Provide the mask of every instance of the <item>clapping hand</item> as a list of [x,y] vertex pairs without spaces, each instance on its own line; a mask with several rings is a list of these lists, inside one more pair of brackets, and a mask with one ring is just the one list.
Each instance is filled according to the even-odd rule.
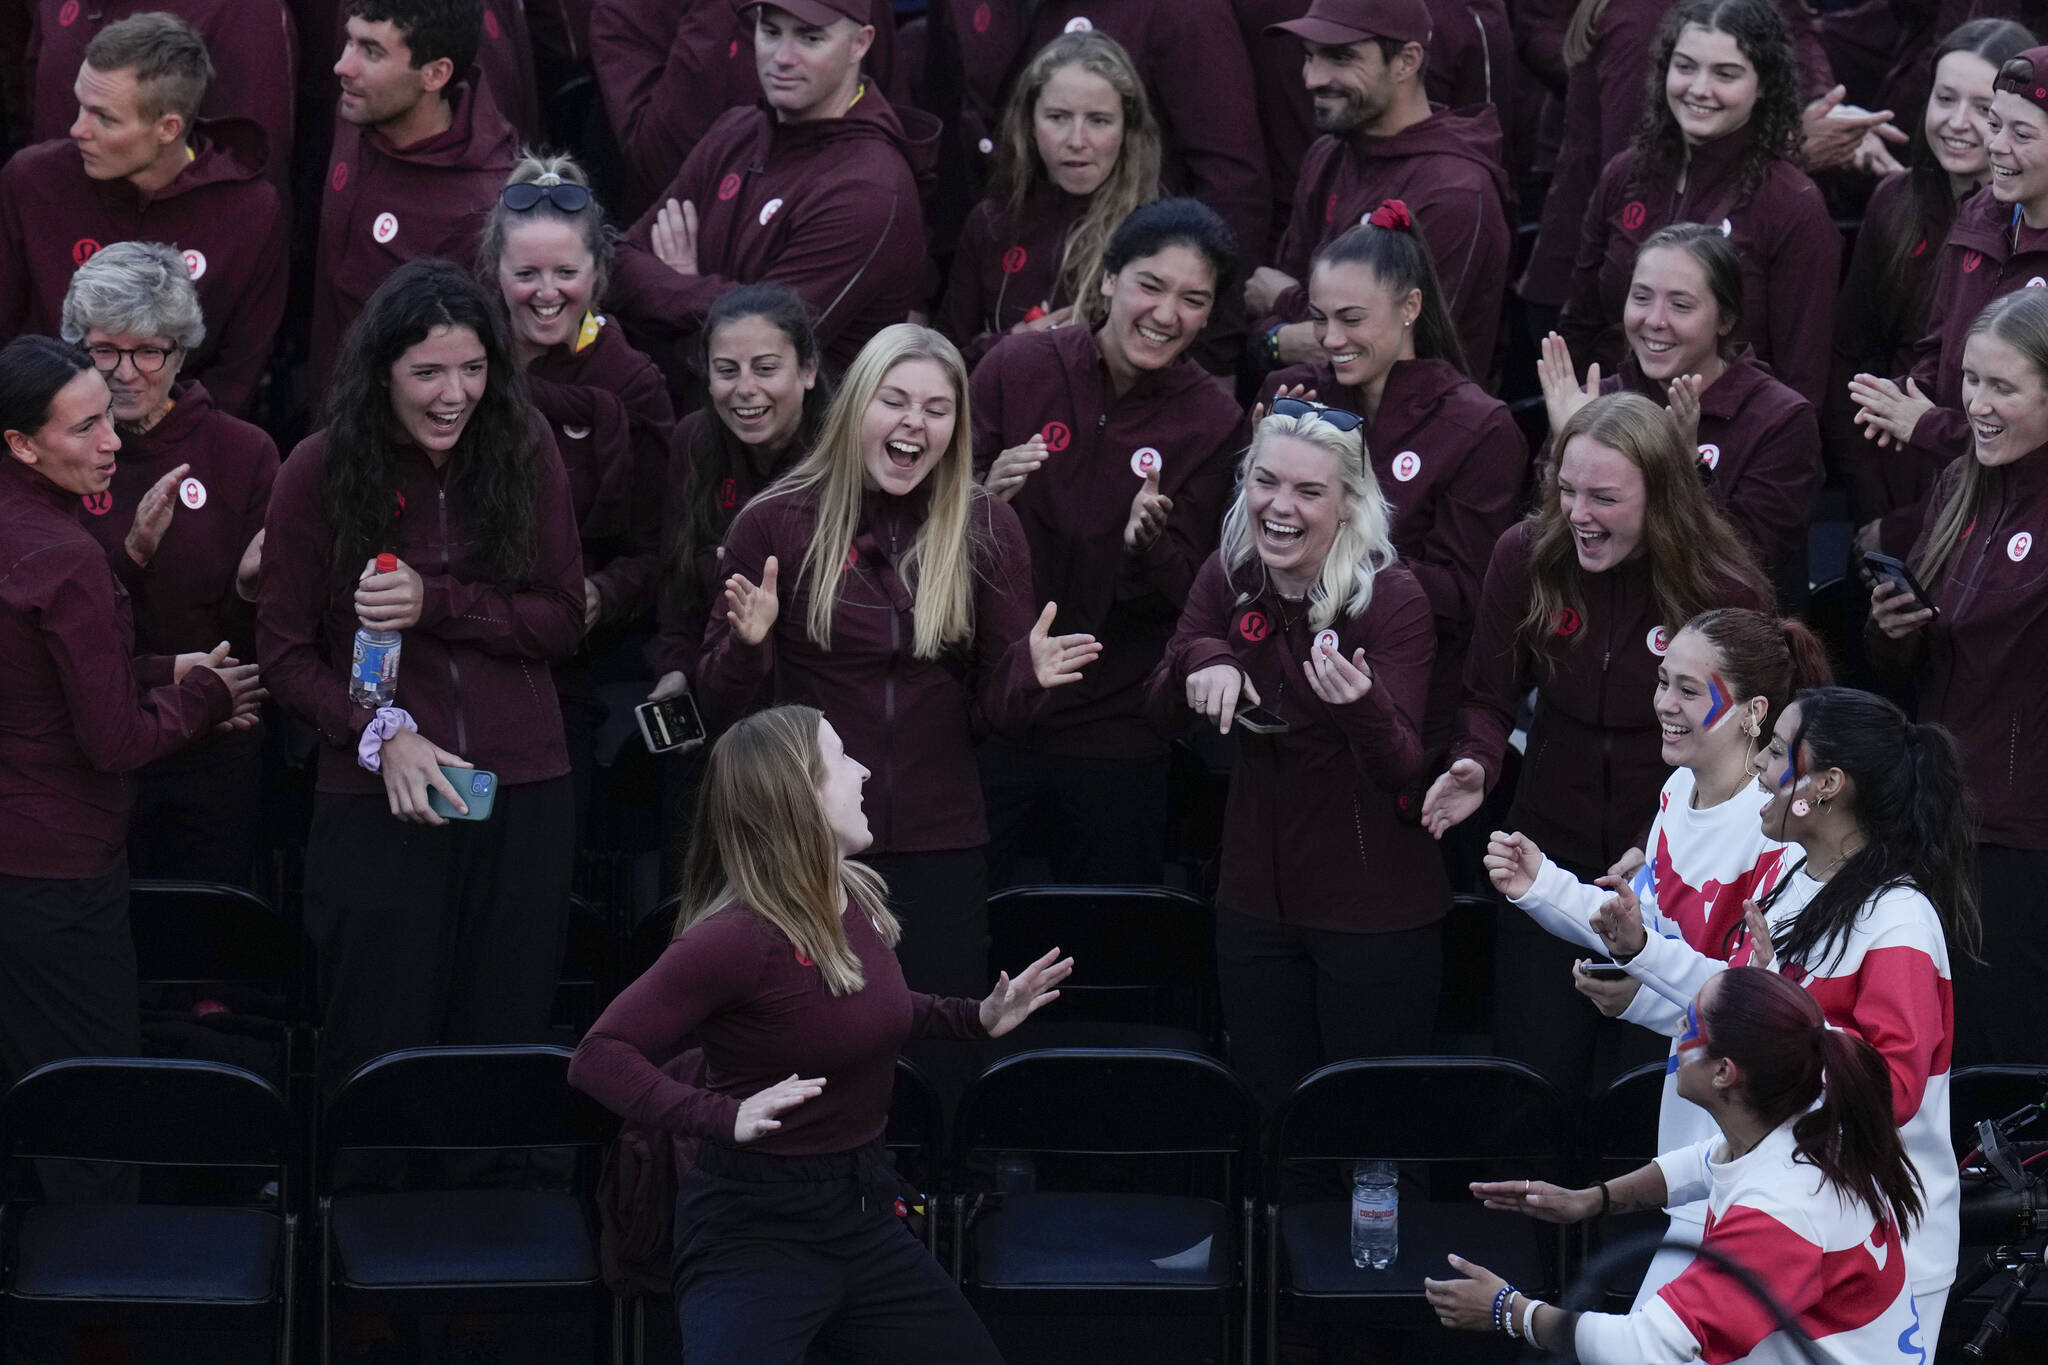
[[1541,340],[1538,364],[1538,378],[1545,402],[1550,431],[1555,438],[1578,409],[1599,395],[1601,382],[1600,368],[1597,361],[1590,364],[1583,385],[1578,380],[1567,342],[1561,335],[1552,331]]
[[979,1005],[979,1020],[990,1038],[1001,1037],[1015,1029],[1040,1008],[1058,997],[1057,985],[1072,973],[1074,961],[1071,957],[1061,958],[1055,946],[1013,979],[1007,972],[1000,974],[993,990]]
[[777,1116],[820,1094],[826,1083],[823,1077],[805,1079],[793,1073],[789,1077],[756,1093],[741,1103],[734,1125],[735,1144],[745,1145],[780,1128],[781,1124]]
[[1596,880],[1595,885],[1608,889],[1614,894],[1589,918],[1589,924],[1599,935],[1612,956],[1619,960],[1631,958],[1645,947],[1647,935],[1642,922],[1640,904],[1629,882],[1619,877],[1605,876]]
[[1035,433],[1026,441],[1003,450],[992,464],[984,478],[984,485],[988,491],[1007,501],[1013,499],[1028,477],[1044,465],[1050,450],[1042,434]]
[[1126,550],[1137,552],[1148,548],[1162,531],[1173,506],[1172,499],[1159,491],[1159,470],[1155,467],[1145,475],[1144,482],[1133,498],[1123,537]]
[[727,619],[744,644],[756,646],[763,642],[779,615],[777,592],[779,566],[776,556],[769,556],[764,563],[761,583],[757,586],[743,574],[735,573],[726,580],[724,594],[727,606]]
[[1028,636],[1035,676],[1040,686],[1047,689],[1079,681],[1084,668],[1101,654],[1102,645],[1093,635],[1081,633],[1053,637],[1050,632],[1057,613],[1056,604],[1048,601]]
[[1477,761],[1470,758],[1460,758],[1433,782],[1425,796],[1421,820],[1424,828],[1439,841],[1448,830],[1468,818],[1479,809],[1485,798],[1485,771]]
[[176,487],[189,471],[189,464],[180,464],[166,473],[147,490],[138,504],[131,526],[124,539],[124,547],[131,560],[139,567],[147,567],[159,546],[163,535],[171,522],[176,505]]
[[1863,427],[1865,437],[1876,441],[1881,448],[1908,446],[1920,419],[1937,405],[1918,390],[1916,382],[1909,376],[1903,391],[1890,379],[1859,372],[1849,383],[1849,393],[1859,408],[1852,421]]

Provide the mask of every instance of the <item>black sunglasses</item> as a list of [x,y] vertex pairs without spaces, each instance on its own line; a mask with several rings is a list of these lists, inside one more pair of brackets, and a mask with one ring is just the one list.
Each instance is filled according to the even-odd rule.
[[561,183],[545,186],[531,182],[522,182],[506,186],[501,193],[501,202],[509,209],[516,212],[530,211],[545,198],[558,210],[570,214],[579,213],[592,203],[592,192],[586,187],[570,183]]
[[1363,419],[1359,415],[1347,410],[1293,398],[1275,398],[1270,409],[1273,415],[1295,418],[1312,417],[1324,422],[1340,432],[1349,432],[1361,427]]

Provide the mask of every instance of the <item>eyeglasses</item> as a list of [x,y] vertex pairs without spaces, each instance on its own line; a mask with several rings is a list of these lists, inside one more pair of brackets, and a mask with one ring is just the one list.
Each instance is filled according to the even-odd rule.
[[148,345],[131,348],[122,348],[103,343],[86,346],[86,352],[97,370],[107,375],[116,372],[125,357],[139,374],[150,375],[160,372],[179,348]]
[[522,182],[506,186],[501,192],[501,201],[507,209],[517,212],[531,211],[544,198],[555,208],[565,213],[574,214],[582,211],[592,203],[592,193],[587,187],[570,183],[558,183],[547,185],[531,182]]
[[1363,420],[1358,414],[1339,408],[1292,398],[1276,398],[1271,405],[1272,415],[1294,418],[1311,417],[1324,422],[1340,432],[1349,432],[1360,428]]

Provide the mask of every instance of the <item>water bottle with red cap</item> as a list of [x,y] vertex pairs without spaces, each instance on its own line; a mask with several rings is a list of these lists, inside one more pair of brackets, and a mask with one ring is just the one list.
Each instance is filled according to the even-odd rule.
[[[392,705],[395,694],[402,643],[401,632],[393,630],[374,628],[361,624],[354,635],[352,664],[349,679],[349,696],[354,704],[371,709]],[[398,568],[395,554],[385,553],[376,556],[375,573],[392,574]]]

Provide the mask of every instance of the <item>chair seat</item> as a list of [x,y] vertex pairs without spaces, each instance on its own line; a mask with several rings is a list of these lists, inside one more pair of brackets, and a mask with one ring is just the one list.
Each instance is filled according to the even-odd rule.
[[979,1284],[999,1288],[1082,1286],[1090,1287],[1219,1288],[1232,1284],[1235,1255],[1234,1222],[1224,1205],[1204,1199],[1136,1194],[1039,1193],[1004,1195],[1001,1206],[981,1216],[974,1225]]
[[331,1220],[337,1271],[341,1281],[355,1287],[403,1286],[566,1285],[596,1281],[599,1271],[591,1234],[577,1198],[565,1193],[512,1190],[477,1190],[342,1196],[333,1200]]
[[1105,1020],[1050,1020],[1034,1019],[990,1045],[991,1059],[1019,1052],[1047,1048],[1121,1048],[1175,1050],[1210,1055],[1208,1040],[1195,1030],[1173,1025]]
[[262,1210],[195,1206],[67,1204],[34,1206],[23,1213],[14,1240],[16,1269],[8,1290],[21,1298],[189,1303],[258,1304],[278,1298],[283,1224],[277,1215]]
[[1443,1278],[1450,1273],[1446,1257],[1452,1252],[1495,1272],[1512,1283],[1534,1289],[1547,1279],[1540,1247],[1540,1234],[1552,1230],[1509,1215],[1487,1211],[1475,1202],[1469,1206],[1404,1200],[1400,1210],[1398,1255],[1385,1271],[1356,1268],[1350,1256],[1348,1199],[1297,1203],[1283,1208],[1279,1217],[1284,1289],[1300,1295],[1342,1297],[1420,1297],[1424,1278]]

